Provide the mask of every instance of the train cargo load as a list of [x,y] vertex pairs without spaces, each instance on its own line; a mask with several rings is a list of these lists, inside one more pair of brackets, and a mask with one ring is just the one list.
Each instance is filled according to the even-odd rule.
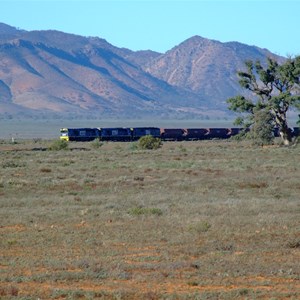
[[208,138],[211,139],[226,139],[230,137],[229,130],[226,128],[209,128],[208,131]]
[[186,131],[186,135],[185,136],[187,140],[203,140],[208,138],[209,130],[204,128],[189,128],[184,131]]
[[168,140],[179,141],[184,140],[186,135],[186,131],[183,129],[177,129],[173,128],[169,129],[165,128],[161,128],[160,131],[160,135],[162,140]]

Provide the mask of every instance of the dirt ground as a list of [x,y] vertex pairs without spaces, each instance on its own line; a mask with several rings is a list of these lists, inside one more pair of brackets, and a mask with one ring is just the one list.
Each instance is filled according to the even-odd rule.
[[[55,273],[61,271],[39,267],[25,268],[18,268],[18,277],[34,278],[31,280],[21,280],[13,282],[0,282],[0,296],[5,298],[38,299],[95,299],[99,298],[104,299],[232,299],[296,299],[300,293],[300,280],[296,278],[285,278],[285,274],[281,276],[276,275],[262,276],[258,275],[250,276],[245,275],[225,278],[219,274],[212,276],[204,276],[202,279],[195,275],[201,267],[201,256],[196,258],[200,263],[196,265],[194,256],[185,257],[184,262],[180,264],[171,273],[167,270],[162,270],[161,265],[163,260],[162,253],[166,251],[164,243],[155,246],[137,247],[129,246],[123,243],[109,245],[111,253],[123,253],[114,257],[116,261],[122,261],[122,269],[127,270],[124,279],[114,278],[89,279],[72,277],[54,279]],[[26,249],[12,246],[6,251],[2,251],[1,255],[12,260],[28,259],[28,254],[37,252],[33,246]],[[0,226],[0,232],[2,237],[12,232],[24,232],[32,230],[21,224],[9,226]],[[82,271],[82,267],[64,269],[65,274],[74,274]],[[291,251],[296,265],[300,258],[300,251],[296,249]],[[8,266],[0,265],[0,272],[9,276],[10,271]],[[39,274],[50,274],[54,275],[52,280],[39,279]],[[233,260],[237,257],[243,256],[244,252],[234,251],[230,255]],[[85,223],[74,224],[74,230],[90,226]],[[48,228],[50,230],[63,230],[63,225]],[[173,255],[172,260],[182,262],[182,258]],[[215,253],[207,253],[203,259],[207,260],[209,256],[213,257]],[[173,249],[171,253],[176,253],[181,256],[180,250]],[[150,265],[145,266],[144,261],[151,261]],[[265,257],[272,256],[272,253],[265,253]],[[46,255],[43,251],[42,255]]]

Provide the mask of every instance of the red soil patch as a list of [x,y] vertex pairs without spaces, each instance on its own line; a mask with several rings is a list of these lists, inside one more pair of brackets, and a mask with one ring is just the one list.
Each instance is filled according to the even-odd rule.
[[0,231],[22,231],[26,230],[26,227],[24,225],[20,224],[15,224],[17,225],[1,226],[0,227]]
[[[284,299],[282,295],[290,293],[295,293],[300,294],[300,281],[295,279],[290,278],[255,276],[244,276],[233,278],[204,278],[201,281],[198,276],[194,277],[195,271],[192,262],[186,261],[182,265],[176,266],[176,270],[172,270],[172,276],[160,268],[156,268],[162,260],[163,249],[154,246],[140,247],[132,247],[124,243],[116,243],[112,245],[111,250],[116,250],[116,259],[121,261],[125,264],[126,270],[129,275],[127,279],[116,279],[115,275],[104,279],[93,279],[89,280],[72,278],[54,280],[55,276],[45,282],[44,276],[40,282],[31,278],[47,274],[55,275],[56,270],[38,267],[32,269],[22,268],[14,270],[14,276],[23,276],[28,278],[23,282],[13,281],[7,282],[3,280],[0,283],[0,292],[7,293],[12,290],[18,291],[18,296],[23,297],[34,295],[44,299],[50,299],[54,292],[59,290],[68,292],[72,291],[91,292],[100,293],[104,292],[112,295],[120,292],[129,294],[131,299],[142,299],[145,294],[150,293],[154,293],[157,295],[192,295],[196,293],[214,292],[215,293],[225,293],[237,290],[261,291],[262,298],[269,292],[276,293],[276,299]],[[35,252],[28,248],[24,249],[16,245],[2,252],[3,257],[21,257],[23,259]],[[30,229],[21,224],[5,226],[0,226],[0,232],[21,231]],[[3,279],[5,276],[11,277],[9,267],[2,263],[0,267]],[[74,228],[89,227],[88,223],[83,222],[73,225]],[[80,268],[62,270],[67,273],[82,272]],[[243,255],[243,252],[235,252],[234,255]],[[78,251],[78,257],[80,258],[80,251]],[[176,254],[173,261],[176,261]],[[149,264],[149,268],[145,267]]]
[[[132,299],[140,299],[141,295],[151,292],[154,292],[158,294],[192,294],[196,292],[228,292],[236,290],[245,289],[256,291],[271,291],[280,293],[291,292],[300,292],[300,284],[297,280],[278,278],[254,277],[246,277],[242,278],[235,278],[236,284],[215,284],[203,284],[196,286],[192,286],[177,279],[169,279],[159,283],[157,282],[143,282],[132,280],[106,280],[97,284],[86,281],[64,283],[61,282],[45,283],[34,282],[18,283],[13,284],[18,290],[18,296],[28,296],[33,294],[37,294],[49,297],[54,290],[78,291],[93,292],[101,292],[112,293],[120,291],[131,293],[135,291],[137,296]],[[3,289],[3,284],[0,285]],[[269,282],[267,286],[266,282]]]

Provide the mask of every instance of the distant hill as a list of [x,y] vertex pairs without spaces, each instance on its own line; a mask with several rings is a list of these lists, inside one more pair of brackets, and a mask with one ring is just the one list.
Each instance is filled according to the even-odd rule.
[[225,109],[225,101],[227,98],[243,92],[238,83],[237,70],[244,70],[244,62],[250,59],[255,60],[266,61],[266,57],[273,57],[279,60],[283,59],[273,54],[268,50],[235,42],[223,43],[213,40],[203,38],[199,36],[194,36],[162,55],[144,64],[143,69],[152,75],[165,81],[172,85],[189,89],[219,109]]
[[132,51],[128,49],[115,47],[103,39],[95,37],[84,37],[53,30],[41,31],[25,31],[0,23],[0,114],[19,115],[52,115],[99,116],[117,118],[169,117],[174,118],[180,117],[226,116],[228,113],[224,100],[240,92],[235,72],[242,68],[246,59],[265,60],[267,56],[275,56],[267,50],[234,42],[230,43],[223,43],[195,36],[185,41],[164,54],[151,51]]

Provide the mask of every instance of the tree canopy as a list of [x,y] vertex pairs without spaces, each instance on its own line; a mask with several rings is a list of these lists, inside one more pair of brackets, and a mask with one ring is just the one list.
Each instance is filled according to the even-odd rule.
[[[289,128],[287,118],[287,111],[293,107],[300,110],[300,56],[293,57],[289,57],[282,65],[272,58],[268,58],[266,67],[263,67],[260,61],[253,62],[252,60],[245,61],[246,71],[238,71],[239,83],[241,87],[251,92],[252,97],[247,97],[240,95],[228,99],[229,109],[240,114],[234,123],[237,125],[242,125],[249,128],[254,124],[260,111],[260,120],[262,115],[268,116],[267,118],[271,117],[271,121],[273,128],[277,127],[284,144],[288,145],[292,140],[291,130]],[[270,118],[265,122],[270,123]]]

